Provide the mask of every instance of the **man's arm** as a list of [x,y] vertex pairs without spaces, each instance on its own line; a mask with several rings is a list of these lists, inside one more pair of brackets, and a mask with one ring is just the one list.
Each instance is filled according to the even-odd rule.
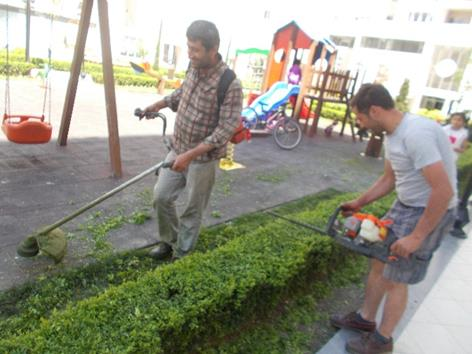
[[467,137],[462,141],[462,142],[460,146],[459,147],[454,149],[456,152],[461,153],[465,152],[467,150],[469,143]]
[[403,257],[407,257],[418,249],[429,234],[434,230],[448,209],[450,200],[455,195],[442,161],[438,161],[423,168],[422,173],[431,188],[431,194],[423,214],[420,218],[415,228],[411,234],[393,244],[391,249],[393,253]]
[[177,109],[180,98],[182,93],[182,89],[178,88],[169,95],[145,108],[144,112],[157,112],[164,108],[168,107],[170,108],[175,112]]
[[203,154],[213,149],[215,146],[203,143],[199,143],[196,147],[181,154],[177,156],[172,166],[172,170],[179,172],[184,171],[187,167],[194,159]]
[[390,161],[387,159],[385,159],[384,168],[384,172],[382,176],[365,192],[358,198],[349,202],[343,204],[341,208],[345,211],[357,211],[366,205],[388,194],[394,190],[395,184],[395,177]]

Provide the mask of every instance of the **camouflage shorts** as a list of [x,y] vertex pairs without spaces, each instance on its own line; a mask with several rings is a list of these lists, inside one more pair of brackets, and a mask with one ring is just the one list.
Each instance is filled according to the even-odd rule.
[[[440,245],[442,240],[452,227],[454,220],[454,210],[450,209],[445,214],[437,226],[428,236],[423,242],[418,250],[413,253],[410,257],[406,258],[399,257],[398,261],[386,264],[383,274],[385,278],[395,282],[411,284],[417,284],[425,278],[430,261],[434,253]],[[407,236],[413,231],[424,211],[424,207],[411,207],[403,204],[397,200],[384,217],[384,219],[389,219],[393,221],[389,231],[393,233],[399,239]]]

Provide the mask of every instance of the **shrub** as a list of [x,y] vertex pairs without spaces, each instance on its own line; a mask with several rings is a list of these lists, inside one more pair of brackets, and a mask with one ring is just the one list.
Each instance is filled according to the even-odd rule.
[[[54,311],[48,319],[43,319],[34,329],[0,340],[0,347],[9,352],[21,351],[74,353],[87,352],[189,352],[210,336],[219,336],[275,306],[281,298],[294,287],[304,286],[309,277],[321,282],[333,272],[342,268],[350,253],[339,247],[329,238],[279,220],[272,220],[230,239],[220,247],[206,253],[196,253],[172,264],[167,264],[145,274],[137,279],[109,289],[102,294],[80,301],[61,310]],[[292,215],[302,220],[309,219],[310,223],[323,224],[331,212],[340,201],[339,197],[325,201],[313,210],[308,207],[290,208]],[[378,204],[372,207],[379,213],[387,209]],[[231,225],[225,225],[231,232]]]

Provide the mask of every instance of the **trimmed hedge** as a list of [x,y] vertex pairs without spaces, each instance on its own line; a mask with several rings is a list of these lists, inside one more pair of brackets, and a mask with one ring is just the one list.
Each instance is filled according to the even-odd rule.
[[[342,267],[349,253],[332,242],[329,237],[322,236],[280,220],[274,220],[232,239],[220,247],[206,253],[196,253],[177,262],[165,265],[147,273],[138,279],[108,289],[104,293],[68,306],[63,310],[54,311],[48,319],[42,319],[33,330],[0,340],[0,348],[11,353],[34,352],[70,353],[93,352],[137,352],[141,353],[184,352],[195,349],[208,335],[217,336],[247,320],[274,307],[283,295],[294,286],[303,286],[307,278],[315,276],[321,282],[331,273]],[[337,204],[349,197],[345,195],[325,202],[313,210],[295,212],[292,216],[321,226]],[[374,207],[377,214],[384,212],[387,207],[377,203]]]
[[[115,84],[125,86],[132,86],[155,87],[158,80],[145,74],[138,74],[129,66],[121,66],[113,65]],[[32,58],[30,63],[25,62],[25,57],[24,50],[20,49],[16,49],[9,54],[10,72],[10,76],[28,76],[32,68],[43,68],[48,63],[48,59],[42,58]],[[85,61],[83,67],[83,71],[91,76],[96,83],[103,83],[103,72],[101,64]],[[70,71],[71,62],[66,61],[52,60],[51,65],[52,69],[59,71]],[[7,71],[6,64],[6,50],[0,50],[0,74],[6,75]],[[185,72],[177,72],[174,77],[181,79],[185,78]],[[165,89],[173,89],[173,82],[167,80]],[[164,68],[157,71],[161,76],[165,76],[168,72]]]

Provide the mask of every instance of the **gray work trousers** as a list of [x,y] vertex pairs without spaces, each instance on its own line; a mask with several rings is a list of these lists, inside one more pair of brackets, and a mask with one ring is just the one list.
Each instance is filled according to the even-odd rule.
[[[203,213],[207,207],[212,188],[215,182],[217,160],[206,162],[192,162],[184,172],[176,172],[169,169],[160,169],[158,179],[154,188],[153,199],[153,206],[157,214],[157,219],[159,235],[158,240],[166,243],[171,246],[175,257],[181,257],[192,251],[195,247],[199,234]],[[175,202],[185,188],[188,193],[188,199],[181,215],[179,219],[177,215]],[[170,151],[165,160],[166,161],[171,161],[175,159],[176,155],[174,151]]]

